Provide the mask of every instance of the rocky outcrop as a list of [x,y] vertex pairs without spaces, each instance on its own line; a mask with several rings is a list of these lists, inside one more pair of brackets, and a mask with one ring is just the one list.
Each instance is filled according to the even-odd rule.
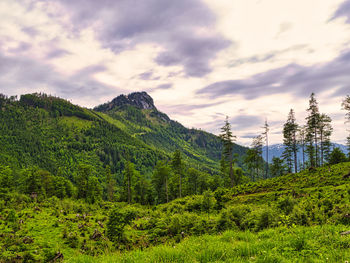
[[110,102],[97,106],[94,110],[103,112],[111,110],[117,107],[121,107],[125,105],[129,105],[142,109],[152,109],[156,110],[152,97],[145,92],[135,92],[128,95],[121,95],[115,98]]

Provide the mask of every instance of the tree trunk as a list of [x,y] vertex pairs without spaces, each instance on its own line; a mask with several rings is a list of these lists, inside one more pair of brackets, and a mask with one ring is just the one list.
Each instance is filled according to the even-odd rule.
[[314,130],[315,138],[314,136],[315,142],[315,166],[317,167],[319,166],[318,157],[318,151],[317,136],[317,129],[316,125]]
[[323,154],[324,156],[323,151],[324,151],[323,146],[323,132],[321,129],[320,134],[320,149],[321,153],[320,162],[321,166],[323,166]]
[[231,187],[233,188],[235,184],[233,169],[233,162],[231,158],[230,163],[230,172],[229,170],[231,182]]
[[305,146],[304,137],[301,139],[303,140],[302,143],[302,153],[303,157],[302,155],[303,161],[303,170],[305,170],[305,148],[304,150]]
[[168,194],[168,181],[166,176],[165,180],[165,184],[166,198],[166,203],[170,202],[169,201]]
[[132,176],[128,175],[128,203],[131,204],[131,177]]
[[294,160],[294,165],[295,173],[297,173],[298,172],[297,167],[297,152],[296,139],[296,135],[294,131],[293,136],[293,144]]
[[182,196],[182,176],[180,172],[179,177],[179,198],[183,197]]
[[268,136],[266,132],[266,147],[267,145],[266,150],[266,174],[265,179],[269,178],[268,177],[269,164],[268,157],[268,152],[269,150],[268,145],[269,147],[268,142]]

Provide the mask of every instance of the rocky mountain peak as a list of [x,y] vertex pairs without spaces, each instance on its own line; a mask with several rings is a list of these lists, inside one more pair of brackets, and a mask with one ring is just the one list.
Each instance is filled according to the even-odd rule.
[[156,110],[152,97],[150,95],[143,91],[144,92],[135,92],[128,95],[120,95],[112,100],[113,101],[97,106],[94,110],[101,111],[107,111],[117,107],[120,107],[125,105],[129,105],[142,109],[152,109]]

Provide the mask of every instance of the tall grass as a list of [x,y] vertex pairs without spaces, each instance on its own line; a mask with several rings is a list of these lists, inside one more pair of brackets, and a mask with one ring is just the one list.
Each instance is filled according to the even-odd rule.
[[320,226],[287,228],[283,227],[264,230],[258,233],[254,232],[228,231],[216,236],[208,235],[187,238],[182,242],[173,246],[163,245],[143,250],[138,250],[125,253],[118,253],[110,254],[99,257],[80,256],[71,259],[67,259],[67,262],[76,263],[101,262],[111,263],[152,262],[199,262],[203,263],[208,262],[296,262],[343,262],[350,261],[350,236],[343,236],[339,233],[347,228],[341,225],[337,226],[324,225]]

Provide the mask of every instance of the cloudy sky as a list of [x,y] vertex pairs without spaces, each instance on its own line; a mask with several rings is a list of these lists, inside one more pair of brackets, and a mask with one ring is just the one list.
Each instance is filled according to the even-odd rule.
[[304,124],[310,92],[315,92],[321,111],[332,116],[334,129],[333,141],[344,142],[347,133],[341,103],[342,99],[350,93],[350,1],[336,0],[143,0],[0,0],[0,92],[9,95],[19,95],[24,93],[43,92],[62,97],[82,106],[92,107],[110,100],[122,93],[126,94],[136,91],[146,91],[153,97],[157,108],[186,126],[200,128],[218,134],[227,114],[240,144],[250,145],[252,136],[259,134],[266,118],[269,122],[272,143],[282,142],[281,130],[290,108],[294,109],[299,123]]

